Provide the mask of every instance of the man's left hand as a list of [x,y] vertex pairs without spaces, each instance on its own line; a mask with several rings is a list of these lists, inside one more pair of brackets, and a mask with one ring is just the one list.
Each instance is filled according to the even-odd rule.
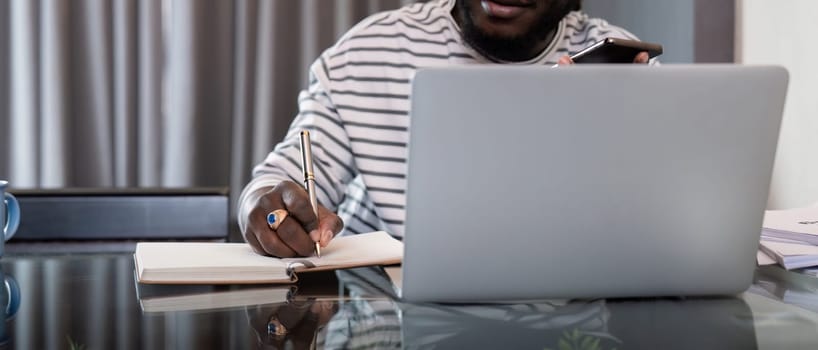
[[[643,51],[637,54],[634,58],[633,63],[638,64],[647,64],[650,58],[648,52]],[[573,60],[567,54],[559,59],[558,65],[562,66],[574,64]]]

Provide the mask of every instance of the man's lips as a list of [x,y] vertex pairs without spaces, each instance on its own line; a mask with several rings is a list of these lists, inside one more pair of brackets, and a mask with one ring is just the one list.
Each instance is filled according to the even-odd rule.
[[513,19],[523,14],[526,10],[530,6],[528,2],[519,2],[515,3],[510,1],[502,1],[502,3],[490,0],[481,0],[481,6],[484,12],[491,17],[495,17],[503,19]]

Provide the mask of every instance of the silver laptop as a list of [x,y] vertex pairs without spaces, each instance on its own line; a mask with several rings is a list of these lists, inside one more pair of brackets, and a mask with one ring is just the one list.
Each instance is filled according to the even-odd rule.
[[564,68],[494,66],[428,69],[417,72],[412,89],[406,233],[401,298],[410,301],[463,302],[528,299],[715,295],[739,293],[749,287],[752,279],[763,213],[767,198],[788,79],[787,71],[781,67],[718,65],[667,65],[660,67],[632,66],[579,66]]

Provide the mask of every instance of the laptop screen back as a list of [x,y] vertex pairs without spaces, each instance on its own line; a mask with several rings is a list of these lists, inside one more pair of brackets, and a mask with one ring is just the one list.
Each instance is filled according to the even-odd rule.
[[474,301],[516,299],[663,296],[731,294],[745,290],[751,283],[763,212],[765,208],[788,79],[785,69],[777,67],[711,66],[591,66],[563,68],[493,66],[476,68],[439,68],[419,71],[413,82],[405,250],[402,298],[416,301]]

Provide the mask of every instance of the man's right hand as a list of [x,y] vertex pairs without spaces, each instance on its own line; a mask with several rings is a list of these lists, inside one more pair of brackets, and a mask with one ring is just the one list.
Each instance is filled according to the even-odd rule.
[[316,348],[315,340],[318,332],[329,322],[339,309],[339,303],[331,301],[321,301],[310,298],[305,300],[292,300],[285,304],[275,304],[248,306],[246,310],[251,327],[255,330],[260,344],[272,345],[275,349],[292,347],[296,349]]
[[[314,254],[315,242],[319,242],[321,247],[328,245],[331,239],[343,229],[343,222],[336,214],[319,204],[317,219],[314,213],[306,189],[291,181],[283,181],[271,189],[269,188],[258,196],[246,220],[247,226],[243,236],[258,254],[280,257],[310,256]],[[274,229],[267,224],[267,215],[277,209],[286,210],[287,215]]]

